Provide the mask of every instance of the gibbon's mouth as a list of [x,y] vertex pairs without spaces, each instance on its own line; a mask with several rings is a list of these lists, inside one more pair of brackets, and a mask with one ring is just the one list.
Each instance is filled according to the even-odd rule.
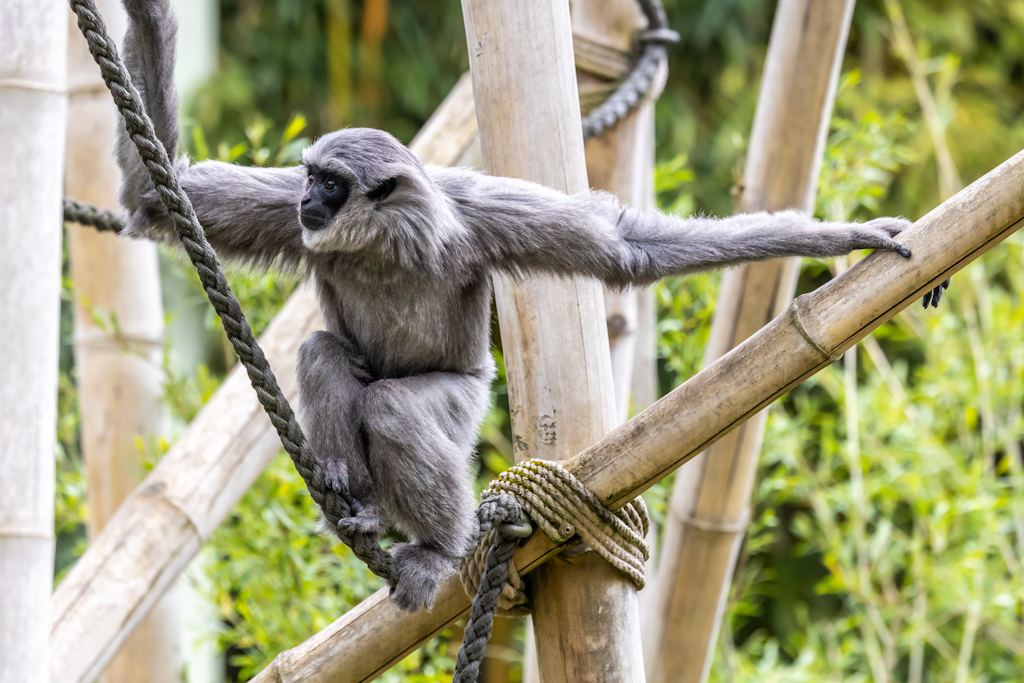
[[300,212],[300,222],[304,228],[313,231],[318,231],[326,227],[329,223],[328,218],[320,213],[302,211],[304,212]]

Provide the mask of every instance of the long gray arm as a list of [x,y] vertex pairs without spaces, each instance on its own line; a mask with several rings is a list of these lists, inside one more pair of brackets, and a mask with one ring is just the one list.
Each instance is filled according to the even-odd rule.
[[453,200],[457,211],[464,219],[480,257],[492,267],[518,274],[541,271],[562,275],[580,274],[595,277],[613,286],[646,285],[671,274],[683,274],[777,257],[796,256],[828,257],[845,254],[856,249],[883,248],[910,254],[891,239],[911,222],[896,218],[881,218],[865,223],[823,223],[796,211],[747,214],[721,219],[675,217],[656,212],[622,207],[611,195],[593,191],[570,196],[524,181],[453,170],[430,169],[436,181]]
[[[207,162],[191,165],[183,157],[174,164],[181,183],[191,202],[211,244],[221,257],[266,266],[274,264],[293,266],[305,255],[297,206],[304,190],[305,171],[301,167],[274,169],[243,167],[217,162]],[[178,139],[177,98],[173,84],[174,50],[177,25],[167,0],[124,0],[129,20],[123,46],[124,59],[156,131],[170,158],[176,159]],[[127,213],[126,234],[177,242],[176,234],[122,120],[114,152],[122,172],[121,202]]]

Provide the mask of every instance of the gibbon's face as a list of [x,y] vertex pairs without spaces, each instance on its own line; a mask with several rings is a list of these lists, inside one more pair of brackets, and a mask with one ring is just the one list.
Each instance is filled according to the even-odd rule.
[[351,185],[348,180],[333,172],[313,167],[307,167],[308,175],[306,181],[306,190],[301,200],[299,209],[301,225],[309,231],[320,231],[330,226],[335,216],[347,202],[351,193]]
[[306,172],[305,191],[298,207],[300,222],[303,227],[303,243],[310,250],[321,253],[354,253],[386,239],[396,206],[409,199],[410,178],[423,176],[423,170],[418,161],[400,142],[385,132],[372,129],[352,128],[333,132],[323,136],[303,152],[303,161]]

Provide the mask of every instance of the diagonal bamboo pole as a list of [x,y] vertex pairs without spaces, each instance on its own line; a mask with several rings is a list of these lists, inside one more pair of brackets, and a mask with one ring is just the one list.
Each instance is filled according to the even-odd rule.
[[[762,411],[695,459],[677,475],[663,539],[656,599],[644,646],[649,682],[701,682],[707,678],[744,532],[768,411]],[[813,212],[819,172],[855,0],[825,3],[808,0],[781,0],[775,16],[743,180],[740,212],[796,208],[808,213]],[[785,309],[793,299],[800,259],[770,260],[728,270],[724,275],[706,355],[706,365],[718,359]]]
[[[51,604],[51,681],[85,683],[94,680],[195,554],[281,446],[242,369],[236,368],[153,472],[129,496],[55,592]],[[461,156],[475,135],[475,115],[469,76],[461,80],[409,148],[426,163],[451,164]],[[295,357],[299,344],[313,331],[323,326],[314,293],[304,288],[295,293],[259,340],[289,400],[296,400]]]
[[[622,505],[732,431],[788,391],[841,356],[843,352],[940,283],[1017,230],[1024,221],[1024,155],[1022,151],[920,219],[899,238],[914,254],[908,261],[890,253],[875,253],[817,291],[798,297],[780,316],[681,386],[565,465],[611,509]],[[349,683],[370,681],[468,611],[469,601],[457,577],[451,577],[441,588],[432,612],[404,613],[391,606],[384,588],[312,638],[280,655],[253,680],[262,683]],[[536,535],[516,552],[516,566],[527,573],[559,551],[546,537]]]

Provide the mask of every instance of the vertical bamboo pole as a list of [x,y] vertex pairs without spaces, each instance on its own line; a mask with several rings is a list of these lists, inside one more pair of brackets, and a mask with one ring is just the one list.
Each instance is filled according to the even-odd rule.
[[[613,128],[585,142],[587,173],[591,187],[615,194],[623,203],[642,208],[653,208],[653,101],[648,100],[631,112]],[[635,288],[622,292],[605,291],[604,298],[611,356],[617,422],[622,422],[628,417],[639,331],[639,292]],[[647,24],[635,0],[577,0],[571,3],[573,35],[628,55],[632,49],[634,34]],[[584,72],[577,72],[580,82],[598,79]]]
[[[655,612],[647,650],[649,681],[685,682],[706,680],[748,514],[748,509],[767,412],[763,411],[710,448],[679,473],[666,526],[659,570],[659,611]],[[822,155],[855,0],[816,3],[812,0],[781,0],[775,17],[743,181],[741,211],[776,210],[791,208],[812,212]],[[794,259],[753,264],[730,270],[724,275],[706,358],[709,365],[770,321],[790,303],[794,292],[799,263]]]
[[[571,194],[588,189],[567,2],[559,0],[463,0],[475,100],[485,167],[491,174],[526,178]],[[596,442],[615,425],[607,331],[600,283],[585,279],[534,278],[517,286],[506,278],[495,278],[495,290],[504,348],[517,461],[536,457],[565,461],[579,448]],[[540,569],[531,585],[540,672],[545,683],[564,681],[638,681],[643,680],[636,593],[632,585],[599,558],[586,553],[572,560],[557,560]]]
[[4,146],[0,175],[0,402],[0,683],[46,681],[49,668],[48,621],[53,569],[54,452],[61,265],[61,181],[66,110],[66,5],[58,0],[6,0],[0,4],[0,138]]
[[[156,245],[150,242],[127,240],[86,227],[68,225],[68,237],[74,292],[75,354],[82,424],[82,448],[88,469],[89,537],[93,540],[141,480],[143,451],[163,429],[161,358],[163,316]],[[68,62],[69,87],[65,185],[68,195],[116,211],[120,175],[111,155],[117,121],[116,110],[73,15],[69,11]],[[102,678],[105,683],[174,683],[180,680],[182,649],[174,591],[167,594],[127,640],[126,645],[107,667]],[[125,17],[119,1],[99,0],[98,5],[113,35],[119,37],[124,31]]]

